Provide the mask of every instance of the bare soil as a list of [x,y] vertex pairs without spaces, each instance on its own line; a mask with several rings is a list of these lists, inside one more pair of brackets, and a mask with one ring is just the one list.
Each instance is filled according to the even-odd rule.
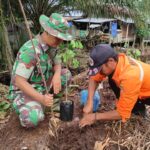
[[[49,129],[50,131],[49,122],[50,117],[48,113],[45,118],[44,122],[40,123],[38,127],[30,129],[26,129],[22,127],[21,126],[19,122],[18,116],[13,112],[9,115],[9,117],[6,122],[1,122],[0,139],[1,150],[18,150],[22,149],[37,150],[43,150],[47,149],[54,150],[89,150],[93,149],[95,142],[95,141],[104,139],[105,138],[108,131],[103,122],[97,123],[94,125],[80,129],[78,125],[78,121],[74,121],[78,118],[82,118],[82,109],[79,103],[79,91],[75,90],[73,95],[69,99],[73,100],[75,104],[74,111],[74,120],[71,122],[61,122],[58,131],[58,135],[59,136],[55,137],[49,135]],[[107,96],[106,95],[106,92],[105,91],[103,97]]]
[[[78,125],[78,121],[66,122],[61,122],[58,132],[58,136],[56,137],[51,137],[49,134],[49,116],[47,115],[45,119],[37,128],[27,129],[23,128],[20,124],[17,116],[15,113],[11,113],[9,120],[5,125],[0,131],[0,140],[1,150],[18,150],[22,149],[37,150],[43,150],[47,149],[54,150],[89,150],[93,149],[95,142],[95,141],[105,139],[106,136],[108,131],[107,127],[106,129],[104,123],[98,123],[89,127],[86,127],[82,129],[80,129]],[[80,106],[76,104],[75,109],[74,118],[80,117],[82,116],[81,112],[82,110]],[[76,102],[74,103],[78,103],[77,100],[78,96],[76,96]]]
[[[1,150],[93,150],[96,141],[102,142],[103,147],[99,150],[138,150],[136,149],[143,150],[150,150],[150,144],[149,142],[150,138],[150,131],[149,122],[143,118],[135,116],[130,119],[127,123],[122,123],[121,121],[117,121],[105,122],[101,121],[97,122],[91,126],[88,126],[84,128],[79,128],[77,118],[82,118],[82,109],[79,103],[79,91],[75,90],[71,95],[70,99],[74,101],[75,105],[74,112],[74,120],[71,122],[60,122],[60,125],[57,131],[57,136],[51,136],[49,130],[50,132],[50,128],[49,123],[50,117],[48,113],[45,119],[37,128],[27,129],[23,128],[20,124],[17,116],[13,111],[10,115],[7,121],[1,122],[0,120],[0,140]],[[108,110],[114,109],[114,100],[115,98],[112,92],[109,88],[108,84],[104,84],[105,90],[101,89],[102,102],[102,106],[101,106],[99,111],[102,112]]]

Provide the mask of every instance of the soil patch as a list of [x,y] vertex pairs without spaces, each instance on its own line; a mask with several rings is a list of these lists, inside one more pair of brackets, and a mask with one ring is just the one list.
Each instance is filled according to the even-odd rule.
[[[80,118],[82,117],[82,109],[79,103],[79,91],[74,91],[73,96],[69,97],[69,99],[73,100],[75,104],[74,113],[74,120],[71,122],[60,122],[60,125],[57,131],[57,136],[50,136],[49,132],[50,130],[49,121],[50,117],[47,113],[45,120],[36,128],[28,129],[23,128],[20,124],[17,116],[15,113],[11,113],[11,114],[4,126],[0,130],[0,140],[1,150],[93,150],[96,141],[102,142],[105,146],[104,147],[105,150],[134,150],[141,149],[150,150],[150,144],[149,142],[150,138],[150,132],[149,121],[143,118],[137,116],[133,116],[128,122],[124,123],[120,121],[103,122],[103,121],[96,122],[94,125],[90,126],[80,129],[78,125],[77,117]],[[104,112],[102,111],[110,110],[114,108],[114,100],[115,98],[106,81],[104,85],[105,89],[100,89],[102,98],[102,105],[99,111]]]
[[41,150],[45,148],[46,148],[47,143],[45,142],[49,141],[48,138],[47,129],[48,131],[48,119],[44,119],[46,120],[40,124],[37,128],[33,129],[26,129],[22,127],[21,126],[18,119],[17,115],[14,113],[12,113],[9,120],[3,129],[1,129],[0,134],[0,140],[1,150],[15,150],[28,149]]

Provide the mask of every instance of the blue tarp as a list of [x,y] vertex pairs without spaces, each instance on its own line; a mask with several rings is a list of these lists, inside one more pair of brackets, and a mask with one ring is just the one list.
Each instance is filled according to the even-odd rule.
[[112,22],[111,25],[111,34],[113,38],[117,36],[117,23],[116,22]]

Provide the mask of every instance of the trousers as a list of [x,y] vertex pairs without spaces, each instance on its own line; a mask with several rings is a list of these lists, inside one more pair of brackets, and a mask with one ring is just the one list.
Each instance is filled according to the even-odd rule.
[[[150,105],[150,96],[149,98],[145,98],[147,99],[142,100],[138,98],[136,104],[135,103],[133,110],[132,108],[132,113],[137,114],[135,115],[140,115],[145,116],[146,110],[146,106],[144,105]],[[115,95],[118,100],[120,96],[120,89],[115,83],[110,76],[109,79],[108,77],[109,84]]]
[[[33,127],[34,127],[38,125],[39,123],[40,122],[44,120],[44,106],[40,103],[36,101],[24,93],[19,93],[13,101],[12,105],[16,113],[18,114],[20,122],[23,127],[28,127],[26,128]],[[67,77],[68,83],[71,79],[71,75],[70,71],[66,69],[62,69],[61,78],[61,82],[62,86],[65,86],[66,80],[66,75],[67,73]]]

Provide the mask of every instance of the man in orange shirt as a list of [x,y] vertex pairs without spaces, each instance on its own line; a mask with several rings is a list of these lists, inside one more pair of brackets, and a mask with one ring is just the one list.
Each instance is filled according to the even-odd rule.
[[[130,118],[132,112],[133,113],[138,114],[145,115],[145,104],[150,105],[150,82],[149,77],[150,69],[150,65],[144,63],[136,60],[132,58],[128,57],[124,54],[123,53],[117,54],[111,46],[107,44],[99,44],[92,49],[90,56],[90,68],[89,75],[90,75],[88,91],[88,97],[87,102],[84,108],[83,107],[84,116],[80,121],[79,125],[82,127],[92,124],[97,120],[117,120],[122,119],[123,122]],[[110,85],[116,96],[117,100],[116,106],[116,110],[114,110],[102,113],[94,113],[92,112],[93,108],[93,96],[96,89],[99,83],[100,82],[107,77]]]

